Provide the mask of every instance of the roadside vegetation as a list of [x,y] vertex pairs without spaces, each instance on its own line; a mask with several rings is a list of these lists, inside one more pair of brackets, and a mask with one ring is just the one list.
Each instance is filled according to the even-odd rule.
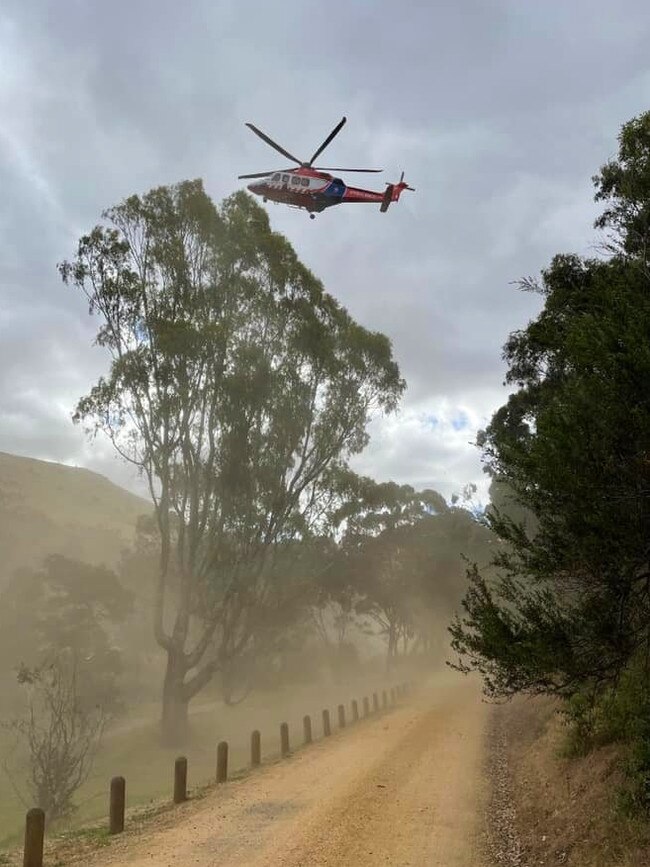
[[450,627],[459,669],[480,671],[489,697],[502,698],[521,693],[556,696],[571,727],[566,749],[576,755],[615,741],[624,747],[617,804],[624,813],[649,815],[650,804],[650,112],[622,126],[618,155],[594,177],[596,199],[606,205],[595,226],[604,231],[600,256],[586,259],[570,254],[557,255],[538,281],[524,280],[520,288],[541,294],[543,311],[523,329],[512,334],[503,349],[512,393],[479,437],[486,469],[493,479],[493,502],[486,514],[486,524],[498,540],[491,575],[477,564],[470,570],[470,587],[463,600],[464,613]]

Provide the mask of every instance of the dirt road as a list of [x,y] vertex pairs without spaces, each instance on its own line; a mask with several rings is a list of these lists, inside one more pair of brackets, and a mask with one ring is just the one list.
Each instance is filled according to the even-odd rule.
[[370,718],[237,781],[230,782],[205,798],[163,815],[138,835],[116,840],[100,857],[84,860],[93,867],[116,865],[135,867],[194,865],[201,867],[259,867],[276,864],[285,867],[389,865],[426,865],[430,867],[481,867],[478,842],[482,802],[482,745],[486,713],[476,686],[460,679],[443,676],[398,708],[374,719]]

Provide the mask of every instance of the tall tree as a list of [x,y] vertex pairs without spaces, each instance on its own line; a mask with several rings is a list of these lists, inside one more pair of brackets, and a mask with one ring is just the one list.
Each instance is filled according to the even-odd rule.
[[622,671],[636,654],[650,647],[650,286],[645,265],[646,216],[650,211],[650,115],[646,114],[622,128],[620,158],[604,167],[597,179],[598,199],[608,199],[611,205],[597,224],[617,231],[620,253],[607,261],[582,260],[575,256],[556,256],[538,288],[544,299],[544,310],[525,330],[512,334],[505,347],[509,381],[516,389],[505,406],[498,410],[481,439],[488,470],[515,495],[518,505],[534,516],[534,526],[525,526],[520,516],[495,511],[487,518],[500,539],[499,580],[489,580],[476,568],[465,602],[466,616],[452,625],[453,642],[462,659],[461,667],[482,670],[489,693],[504,696],[518,691],[549,692],[568,696],[586,685],[595,690],[616,684]]
[[393,665],[400,654],[417,648],[433,650],[432,635],[438,630],[443,617],[449,615],[460,598],[464,584],[463,554],[474,556],[478,551],[477,538],[484,543],[489,535],[466,509],[448,505],[441,495],[431,490],[417,491],[409,485],[375,482],[370,479],[349,476],[347,495],[337,517],[341,522],[343,533],[341,544],[342,561],[340,567],[357,614],[373,623],[386,642],[387,666]]
[[641,264],[646,272],[650,258],[650,112],[645,112],[623,125],[619,135],[619,149],[617,157],[605,164],[593,179],[596,190],[595,200],[606,202],[606,208],[596,221],[595,226],[609,232],[609,249]]
[[91,311],[102,318],[96,341],[111,354],[111,370],[78,405],[76,418],[107,434],[117,451],[146,476],[155,508],[162,548],[154,614],[154,636],[167,655],[162,714],[163,732],[171,740],[184,735],[189,700],[222,668],[250,648],[277,576],[272,562],[279,549],[317,530],[328,504],[332,474],[367,443],[366,423],[374,410],[392,411],[404,387],[387,339],[356,324],[297,258],[287,239],[271,231],[266,213],[245,194],[237,193],[216,208],[197,180],[133,196],[103,215],[110,225],[97,227],[80,240],[75,261],[61,265],[62,277],[86,293]]

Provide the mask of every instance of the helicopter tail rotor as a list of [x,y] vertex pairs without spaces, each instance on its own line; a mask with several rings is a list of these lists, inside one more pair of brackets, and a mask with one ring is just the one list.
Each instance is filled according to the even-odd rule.
[[404,190],[415,191],[415,189],[404,182],[404,172],[402,172],[399,182],[395,184],[391,183],[388,184],[380,206],[380,211],[383,213],[387,211],[391,203],[399,201],[400,195]]
[[398,183],[397,187],[401,187],[400,193],[403,190],[415,191],[415,188],[411,187],[411,186],[404,182],[404,172],[402,171],[400,178],[399,185]]

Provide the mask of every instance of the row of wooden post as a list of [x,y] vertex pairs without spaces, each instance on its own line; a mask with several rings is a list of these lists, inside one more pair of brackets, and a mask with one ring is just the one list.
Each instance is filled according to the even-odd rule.
[[[23,867],[43,867],[43,856],[45,817],[42,808],[31,808],[26,816]],[[123,832],[125,820],[126,794],[126,782],[123,776],[111,778],[109,804],[109,831],[111,835]],[[187,800],[187,757],[176,758],[174,769],[173,800],[176,805]],[[221,784],[228,780],[228,743],[222,740],[217,747],[216,783]],[[257,729],[251,733],[250,748],[250,763],[253,768],[261,765],[261,733]],[[284,758],[290,754],[289,725],[284,721],[280,727],[280,755]],[[311,716],[305,715],[303,719],[303,741],[305,745],[313,743]],[[390,703],[394,705],[397,699],[408,691],[410,684],[406,683],[390,689]],[[330,711],[325,708],[322,712],[323,736],[331,736]],[[341,703],[338,707],[338,723],[340,730],[346,727],[345,706]],[[353,700],[351,704],[353,722],[359,721],[359,709],[357,701]],[[370,714],[370,702],[367,696],[363,698],[363,715],[367,718]],[[378,692],[372,694],[373,712],[378,712],[380,705]],[[385,689],[382,693],[382,706],[385,710],[389,705],[388,694]]]

